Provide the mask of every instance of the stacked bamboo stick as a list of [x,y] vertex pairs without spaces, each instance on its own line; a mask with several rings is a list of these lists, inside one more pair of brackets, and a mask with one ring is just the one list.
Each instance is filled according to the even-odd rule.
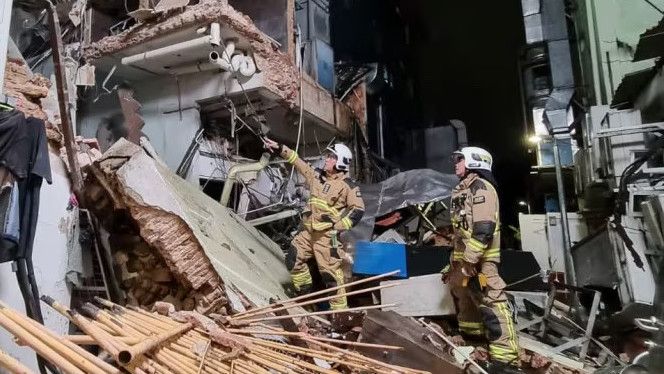
[[[351,296],[375,291],[386,288],[397,286],[397,284],[384,285],[347,292],[346,289],[350,287],[386,278],[396,274],[400,271],[395,269],[395,271],[355,281],[347,284],[326,289],[293,298],[275,302],[267,306],[257,308],[244,312],[236,314],[229,318],[229,323],[236,326],[240,325],[254,325],[262,322],[274,320],[312,316],[333,314],[343,312],[359,312],[374,309],[387,308],[395,306],[397,304],[392,304],[368,306],[338,310],[333,310],[318,312],[304,313],[300,313],[292,315],[283,315],[267,316],[273,313],[320,303],[344,296]],[[316,297],[327,294],[328,296]],[[342,290],[339,294],[335,292]]]
[[[30,347],[65,373],[119,374],[124,371],[136,374],[227,374],[316,373],[387,373],[421,374],[425,372],[383,363],[337,345],[352,347],[359,346],[385,350],[396,350],[400,347],[328,339],[268,326],[260,322],[275,319],[266,314],[319,302],[337,295],[315,299],[311,298],[337,289],[330,289],[323,292],[283,301],[264,308],[258,308],[230,318],[231,327],[218,327],[219,331],[204,331],[198,323],[180,320],[134,308],[126,308],[102,299],[96,299],[97,305],[86,303],[80,311],[68,309],[49,297],[41,297],[45,302],[80,328],[86,335],[60,337],[44,327],[0,303],[0,325],[14,335],[21,343]],[[78,345],[97,345],[115,359],[114,366],[83,349]],[[29,373],[28,369],[17,365],[0,353],[0,366],[8,368],[12,373]],[[276,336],[307,342],[306,347],[268,340],[265,336]],[[375,277],[349,285],[357,284],[381,278]],[[315,364],[320,360],[327,362],[329,366]],[[252,327],[236,328],[247,323]],[[359,290],[346,294],[357,294]]]

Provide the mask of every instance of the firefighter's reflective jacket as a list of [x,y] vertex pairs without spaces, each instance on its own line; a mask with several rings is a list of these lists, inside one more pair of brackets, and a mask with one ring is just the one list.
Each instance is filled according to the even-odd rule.
[[332,175],[318,172],[307,163],[298,157],[297,153],[287,147],[282,146],[281,157],[293,164],[299,173],[303,175],[310,190],[310,197],[304,214],[303,223],[305,228],[309,231],[348,230],[360,221],[364,213],[364,205],[359,186],[343,172],[338,172]]
[[481,178],[478,174],[471,172],[452,191],[451,212],[451,218],[454,231],[454,248],[452,261],[466,261],[475,264],[481,260],[496,262],[500,262],[499,202],[496,190],[489,182]]

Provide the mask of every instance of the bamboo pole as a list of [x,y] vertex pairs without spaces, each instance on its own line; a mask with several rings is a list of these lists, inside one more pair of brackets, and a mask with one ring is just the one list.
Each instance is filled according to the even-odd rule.
[[288,315],[280,316],[276,316],[264,317],[255,319],[243,320],[237,321],[246,324],[250,324],[258,322],[295,318],[312,316],[319,315],[325,315],[342,313],[351,312],[356,312],[382,308],[393,307],[398,304],[389,304],[369,306],[345,309],[341,310],[331,310],[325,311],[304,313]]
[[[98,345],[98,342],[92,337],[88,335],[64,335],[60,337],[65,341],[71,342],[76,345],[82,345],[93,346]],[[119,336],[115,336],[114,339],[122,342],[126,344],[131,345],[138,343],[140,340],[137,338],[133,337]]]
[[212,340],[209,340],[207,344],[204,352],[202,356],[200,361],[200,365],[198,369],[197,374],[200,374],[202,370],[205,363],[205,359],[211,346],[212,342]]
[[359,280],[342,285],[311,293],[299,296],[294,298],[288,299],[281,301],[277,301],[267,306],[257,308],[249,310],[245,312],[238,313],[234,315],[235,318],[259,314],[256,313],[266,309],[270,309],[278,305],[283,305],[287,303],[291,303],[302,300],[312,297],[317,296],[331,292],[336,291],[343,288],[349,287],[368,282],[388,277],[394,275],[398,274],[401,270],[396,270],[394,271],[371,277]]
[[197,369],[195,361],[187,358],[165,347],[160,347],[154,351],[154,356],[157,358],[166,358],[170,360],[178,366],[184,371],[189,374],[195,374]]
[[98,323],[107,327],[106,331],[112,334],[123,336],[126,334],[124,327],[117,319],[109,318],[101,313],[101,310],[95,306],[89,303],[85,303],[81,308],[81,312],[84,316],[89,318]]
[[155,327],[145,323],[142,323],[142,321],[137,321],[134,319],[123,314],[118,314],[114,317],[124,324],[130,327],[139,333],[139,337],[143,339],[148,336],[152,336],[163,331],[160,329],[156,329]]
[[228,329],[225,331],[237,334],[268,335],[273,335],[288,336],[301,337],[306,336],[316,340],[334,343],[344,345],[356,346],[392,350],[402,350],[403,347],[396,346],[375,344],[350,341],[320,337],[303,333],[282,331],[260,331],[254,330],[232,329]]
[[0,367],[2,367],[14,374],[34,374],[31,370],[24,365],[13,357],[1,350],[0,351]]
[[[40,333],[34,335],[39,337],[48,345],[62,355],[73,361],[82,359],[87,361],[104,372],[111,374],[119,374],[120,370],[107,363],[96,356],[76,345],[62,338],[34,320],[25,317],[10,308],[7,308],[1,311],[16,323],[22,326],[29,331],[35,331]],[[78,356],[77,358],[70,358],[75,356],[63,353],[66,349]],[[98,372],[97,370],[84,367],[80,367],[90,372]]]
[[[304,348],[287,345],[284,348],[283,346],[279,347],[282,344],[276,343],[272,343],[271,349],[280,349],[293,352],[299,355],[302,355],[314,358],[317,358],[328,361],[341,364],[353,368],[360,369],[365,371],[370,369],[368,364],[364,362],[354,362],[346,358],[342,355],[337,354],[335,355],[330,354],[327,352]],[[375,371],[373,368],[371,371]]]
[[[36,337],[19,325],[15,323],[8,317],[4,313],[0,313],[0,325],[16,337],[20,339],[34,350],[41,356],[66,372],[74,374],[84,374],[84,372],[76,367],[76,366],[61,356],[55,351]],[[5,309],[3,306],[0,306],[0,310]]]
[[[274,313],[280,311],[303,306],[314,304],[321,302],[332,300],[341,297],[345,297],[360,294],[366,293],[382,289],[398,286],[395,282],[394,284],[383,285],[365,289],[349,292],[345,292],[341,294],[336,295],[332,295],[324,297],[288,305],[280,307],[274,309],[270,309],[254,315],[260,315],[270,313]],[[245,315],[246,316],[234,317],[229,318],[232,320],[239,320],[250,317]]]
[[316,365],[313,365],[305,361],[292,356],[286,355],[266,348],[262,348],[257,350],[257,352],[261,353],[269,358],[272,358],[287,362],[293,365],[301,367],[305,369],[311,370],[326,374],[331,373],[337,373],[337,371],[330,371],[332,370],[322,368]]
[[150,318],[163,323],[167,325],[174,326],[181,324],[181,322],[176,321],[172,318],[168,316],[165,316],[155,312],[149,312],[140,308],[129,306],[127,308],[132,311]]
[[172,372],[166,367],[160,363],[150,358],[146,358],[145,363],[150,366],[156,369],[161,374],[175,374]]
[[160,334],[151,338],[145,340],[133,346],[127,348],[119,352],[118,357],[120,363],[125,364],[131,363],[136,357],[149,351],[155,348],[159,345],[176,336],[180,335],[194,327],[192,323],[186,323],[177,328]]
[[82,331],[91,336],[98,342],[100,347],[101,347],[117,360],[121,350],[125,350],[128,346],[118,340],[114,340],[113,337],[103,330],[99,328],[78,313],[63,306],[50,297],[45,295],[41,297],[44,302],[62,314],[79,327]]
[[431,374],[430,372],[401,367],[396,365],[387,364],[371,358],[361,355],[361,354],[344,349],[322,342],[317,342],[314,340],[303,338],[306,340],[310,340],[312,343],[331,350],[336,351],[345,355],[348,357],[352,357],[359,360],[369,362],[380,367],[384,367],[395,370],[405,372],[409,372],[423,374]]

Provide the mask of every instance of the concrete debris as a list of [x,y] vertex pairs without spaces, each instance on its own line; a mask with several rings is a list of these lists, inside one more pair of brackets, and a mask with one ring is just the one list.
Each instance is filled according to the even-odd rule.
[[[159,161],[152,158],[139,147],[121,138],[102,158],[89,167],[85,197],[87,205],[109,230],[112,236],[135,231],[137,238],[130,240],[116,240],[114,252],[124,248],[129,257],[154,255],[155,260],[163,261],[178,287],[167,291],[155,281],[154,274],[141,274],[144,268],[127,261],[127,277],[133,272],[139,272],[141,285],[129,283],[126,288],[136,304],[147,306],[170,295],[181,303],[182,309],[194,309],[200,313],[230,312],[224,285],[231,286],[252,305],[267,305],[271,299],[285,299],[283,285],[289,283],[290,277],[285,267],[282,250],[272,241],[192,185],[178,177]],[[120,217],[127,213],[129,227],[115,227],[113,217]]]
[[[81,168],[91,164],[95,161],[101,158],[102,154],[98,142],[96,138],[86,139],[78,135],[75,139],[75,149],[77,152],[77,156],[78,162]],[[69,171],[70,171],[65,147],[60,147],[60,156]]]
[[231,28],[241,36],[249,41],[257,67],[263,74],[266,87],[278,95],[285,104],[291,107],[296,105],[299,86],[299,74],[287,54],[280,52],[268,36],[258,29],[251,19],[239,12],[222,0],[201,0],[198,4],[189,6],[181,13],[175,14],[157,22],[149,22],[141,23],[117,35],[109,36],[85,48],[84,55],[85,59],[89,61],[132,47],[172,32],[188,27],[196,27],[214,22],[222,23],[226,27]]

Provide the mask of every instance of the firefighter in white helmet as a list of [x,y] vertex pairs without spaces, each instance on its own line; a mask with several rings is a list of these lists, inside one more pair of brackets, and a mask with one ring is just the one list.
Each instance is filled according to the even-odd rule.
[[[266,147],[279,152],[280,156],[295,166],[296,170],[303,175],[310,190],[310,197],[303,215],[303,228],[292,241],[286,256],[286,264],[291,274],[294,288],[301,294],[309,293],[312,287],[312,277],[307,266],[307,261],[314,256],[322,278],[328,288],[343,285],[344,279],[341,259],[338,251],[340,247],[338,236],[341,231],[350,229],[359,222],[364,213],[364,206],[359,187],[348,175],[352,158],[352,151],[343,144],[338,143],[326,149],[325,165],[322,171],[318,171],[299,158],[296,152],[281,144],[265,138]],[[347,309],[347,301],[344,295],[330,301],[331,310]],[[345,293],[342,287],[336,294]]]
[[490,373],[505,373],[518,372],[519,360],[518,342],[512,313],[504,289],[506,285],[497,270],[500,260],[499,201],[496,189],[496,183],[491,171],[493,162],[491,154],[482,148],[474,147],[465,147],[453,154],[455,173],[461,180],[452,192],[451,215],[453,230],[453,250],[449,264],[443,271],[443,281],[451,285],[451,292],[456,305],[460,333],[468,338],[488,338],[491,357]]

